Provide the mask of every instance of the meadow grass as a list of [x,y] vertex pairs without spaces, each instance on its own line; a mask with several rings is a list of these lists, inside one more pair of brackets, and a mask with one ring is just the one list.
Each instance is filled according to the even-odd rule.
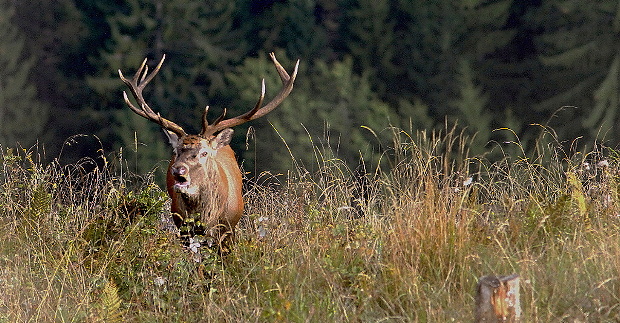
[[119,167],[87,160],[70,165],[38,162],[36,151],[1,148],[0,172],[0,322],[126,322],[472,322],[477,278],[490,274],[520,274],[523,322],[615,322],[619,320],[620,218],[618,198],[620,173],[618,153],[610,148],[597,146],[589,152],[566,152],[555,140],[548,140],[532,155],[521,154],[518,141],[494,146],[517,151],[494,162],[468,154],[468,138],[449,129],[442,133],[415,135],[396,130],[390,135],[391,149],[385,151],[381,165],[362,172],[350,169],[337,159],[318,158],[315,174],[299,167],[284,175],[264,173],[245,182],[246,215],[238,227],[237,241],[231,253],[222,257],[207,249],[198,256],[180,243],[178,236],[165,221],[170,201],[149,175],[134,175]]

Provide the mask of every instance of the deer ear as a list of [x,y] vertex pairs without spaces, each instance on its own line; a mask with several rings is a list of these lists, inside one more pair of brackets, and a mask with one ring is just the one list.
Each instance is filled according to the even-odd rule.
[[230,128],[227,128],[219,132],[217,136],[211,140],[211,147],[216,150],[230,144],[232,137],[232,135],[234,131]]
[[176,153],[179,141],[179,137],[177,134],[166,129],[161,129],[165,132],[164,133],[168,139],[170,144],[172,147],[175,153]]

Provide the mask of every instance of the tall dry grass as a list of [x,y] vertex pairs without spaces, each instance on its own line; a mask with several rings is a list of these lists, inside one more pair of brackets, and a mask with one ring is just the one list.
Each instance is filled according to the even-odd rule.
[[182,246],[166,221],[168,200],[149,175],[139,176],[126,172],[122,166],[97,165],[89,160],[67,166],[37,161],[37,152],[2,148],[0,174],[0,321],[101,321],[318,322],[322,321],[405,322],[472,322],[476,278],[489,274],[520,274],[525,322],[595,322],[619,320],[620,218],[618,199],[619,177],[618,152],[600,145],[588,152],[565,151],[547,132],[535,154],[522,153],[518,142],[497,144],[494,150],[509,149],[517,152],[495,162],[468,153],[469,138],[448,128],[443,133],[411,134],[395,129],[389,136],[392,148],[385,151],[381,166],[351,169],[338,160],[317,152],[316,174],[299,167],[284,175],[263,174],[246,182],[246,216],[239,225],[238,240],[232,253],[222,258],[207,249],[197,254]]

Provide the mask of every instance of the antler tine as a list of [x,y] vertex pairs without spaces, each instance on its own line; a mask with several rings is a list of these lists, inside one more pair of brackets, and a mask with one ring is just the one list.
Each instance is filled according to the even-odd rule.
[[147,58],[144,58],[144,59],[138,70],[136,72],[133,78],[133,81],[137,84],[143,80],[144,78],[144,69],[147,68],[146,62],[147,64]]
[[272,111],[274,109],[289,95],[292,90],[298,71],[300,60],[297,60],[294,70],[290,76],[277,60],[273,51],[270,55],[282,82],[283,86],[279,93],[268,103],[264,107],[262,104],[264,99],[265,87],[264,79],[263,78],[261,93],[258,101],[253,109],[239,116],[230,119],[222,120],[223,114],[214,124],[203,127],[202,135],[205,136],[211,135],[218,131],[231,127],[236,126],[261,117]]
[[207,105],[204,110],[202,116],[202,128],[203,130],[208,128],[209,126],[207,115],[208,115],[209,107],[208,105]]
[[260,96],[257,102],[252,110],[251,110],[242,116],[245,118],[249,118],[253,116],[261,107],[264,99],[265,91],[265,80],[263,79],[262,81],[261,92]]
[[224,119],[227,112],[227,110],[228,109],[224,108],[221,115],[214,121],[213,125],[216,126],[218,124]]
[[147,83],[144,83],[144,79],[145,79],[148,73],[148,65],[145,65],[144,70],[143,74],[142,72],[142,78],[141,76],[140,82],[145,84]]
[[151,74],[147,77],[146,77],[148,69],[148,66],[147,66],[144,74],[146,78],[142,81],[141,85],[145,86],[147,84],[152,80],[159,71],[166,57],[164,53],[162,57],[162,58],[156,67]]
[[[253,120],[261,117],[272,111],[274,109],[289,95],[293,88],[294,82],[296,78],[298,71],[300,60],[297,60],[293,73],[290,76],[280,64],[272,53],[273,62],[277,69],[283,84],[283,87],[279,93],[268,103],[264,106],[260,108],[252,114],[248,113],[238,117],[242,119],[248,119],[245,121]],[[261,97],[265,94],[263,93]]]
[[144,99],[142,92],[144,88],[155,76],[159,71],[165,59],[165,55],[163,55],[159,63],[153,71],[149,75],[148,72],[147,59],[145,58],[141,65],[131,80],[125,78],[120,69],[118,70],[120,79],[128,86],[140,108],[135,107],[128,98],[127,92],[123,91],[124,99],[129,108],[137,114],[149,120],[158,124],[162,127],[182,137],[186,135],[185,131],[180,126],[173,122],[162,117],[151,109]]
[[[282,66],[277,60],[274,52],[270,52],[270,57],[272,61],[276,67],[277,70],[281,79],[282,83],[286,83],[290,78],[290,77],[286,71]],[[298,59],[297,63],[298,65],[299,61]],[[297,70],[297,67],[294,69]]]

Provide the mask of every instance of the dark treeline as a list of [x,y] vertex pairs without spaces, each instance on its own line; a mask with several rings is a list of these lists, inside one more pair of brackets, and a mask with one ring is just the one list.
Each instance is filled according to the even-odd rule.
[[[283,105],[266,118],[237,129],[234,144],[247,170],[284,169],[291,165],[290,155],[311,164],[317,147],[329,147],[341,158],[355,166],[362,154],[367,159],[375,156],[391,125],[411,133],[455,123],[474,137],[474,153],[482,153],[499,141],[515,140],[516,133],[526,149],[541,129],[529,124],[543,124],[554,130],[560,140],[570,141],[582,136],[581,144],[603,141],[612,146],[619,140],[620,64],[620,4],[616,1],[597,1],[586,5],[576,0],[501,0],[497,1],[409,0],[261,0],[81,0],[0,0],[0,142],[3,146],[43,144],[50,159],[62,154],[69,160],[92,154],[100,148],[109,153],[123,148],[124,157],[142,173],[168,157],[169,151],[158,128],[130,112],[122,100],[123,83],[118,79],[118,68],[131,75],[146,56],[152,66],[166,53],[166,63],[145,94],[153,109],[196,133],[203,107],[210,104],[214,119],[225,106],[231,115],[241,114],[252,107],[259,94],[261,77],[266,79],[268,97],[277,91],[281,83],[266,53],[273,51],[289,71],[298,57],[302,61],[295,90]],[[65,142],[75,134],[96,135],[71,141]],[[508,127],[512,131],[492,131]]]

